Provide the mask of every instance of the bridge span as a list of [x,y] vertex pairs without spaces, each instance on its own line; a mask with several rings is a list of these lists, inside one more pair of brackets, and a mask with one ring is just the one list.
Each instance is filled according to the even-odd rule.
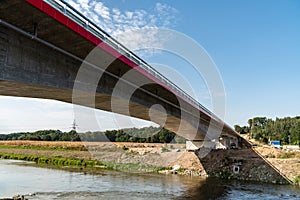
[[[237,144],[238,134],[229,126],[185,92],[150,66],[145,62],[73,8],[61,0],[2,0],[0,6],[0,94],[3,95],[53,99],[65,102],[74,103],[72,96],[77,74],[85,59],[93,49],[97,49],[97,59],[86,64],[90,66],[89,76],[95,76],[99,70],[103,72],[96,89],[95,99],[95,108],[107,111],[119,113],[146,120],[151,120],[178,134],[192,141],[217,141],[227,147],[233,143]],[[120,82],[127,87],[136,87],[129,100],[129,114],[123,107],[112,109],[112,96],[115,85]],[[155,117],[150,119],[149,110],[156,104],[162,105],[167,114],[164,124],[160,119],[162,111],[158,109],[154,110]],[[140,87],[124,76],[131,69],[134,76],[134,80],[138,82],[149,83]],[[84,103],[85,95],[82,95],[75,103],[93,107],[94,105]],[[129,99],[117,99],[122,104]],[[221,131],[221,136],[213,132]]]

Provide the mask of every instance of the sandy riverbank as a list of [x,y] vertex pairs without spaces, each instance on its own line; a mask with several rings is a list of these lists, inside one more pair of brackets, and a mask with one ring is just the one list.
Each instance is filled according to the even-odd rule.
[[[172,144],[132,143],[117,143],[95,142],[86,143],[76,142],[57,142],[23,141],[0,141],[0,154],[33,155],[43,157],[60,157],[72,159],[96,160],[106,163],[116,163],[118,167],[124,165],[126,169],[132,164],[138,169],[147,169],[171,168],[176,165],[180,167],[177,173],[189,175],[200,175],[204,176],[216,174],[216,172],[220,172],[231,173],[230,177],[245,180],[262,180],[271,183],[273,178],[268,167],[261,167],[265,164],[263,160],[267,160],[275,168],[290,180],[293,181],[300,177],[300,153],[292,154],[292,157],[286,156],[281,156],[286,152],[265,146],[259,146],[252,149],[232,150],[220,150],[211,152],[209,155],[200,161],[194,152],[186,152],[184,144]],[[241,173],[238,175],[232,173],[232,166],[238,163],[237,161],[241,161],[244,163],[241,167]],[[255,162],[257,169],[261,168],[261,171],[253,170]],[[260,155],[255,155],[256,151]]]
[[95,160],[110,163],[112,162],[122,164],[133,164],[143,166],[151,166],[169,168],[175,165],[179,165],[183,170],[197,170],[201,168],[201,164],[196,155],[192,152],[186,152],[184,144],[168,144],[166,145],[162,144],[130,143],[116,143],[96,142],[84,143],[78,142],[74,143],[70,142],[52,142],[30,141],[0,141],[0,154],[33,155],[43,157],[60,157],[74,159],[78,159]]

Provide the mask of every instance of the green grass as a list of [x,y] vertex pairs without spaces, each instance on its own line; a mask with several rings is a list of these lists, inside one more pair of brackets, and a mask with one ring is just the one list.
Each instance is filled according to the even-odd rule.
[[300,176],[298,176],[294,178],[293,183],[297,185],[300,183]]
[[286,152],[281,154],[280,154],[276,157],[282,159],[284,159],[295,158],[296,156],[297,155],[293,152],[289,153],[290,152]]
[[45,157],[33,155],[19,154],[4,153],[0,153],[0,158],[5,159],[21,160],[34,162],[38,164],[46,165],[59,166],[57,167],[69,166],[78,168],[99,169],[104,169],[122,171],[135,172],[133,171],[148,172],[156,172],[167,169],[167,168],[163,167],[159,167],[150,165],[144,165],[129,163],[104,162],[99,161],[95,160],[90,160],[71,158],[67,158],[59,156],[51,157]]
[[165,152],[169,152],[171,151],[167,148],[165,147],[161,147],[163,148],[161,149],[163,153]]
[[104,165],[104,163],[97,161],[91,160],[87,160],[72,158],[66,158],[58,156],[54,157],[44,157],[32,155],[20,154],[14,154],[4,153],[0,153],[0,158],[5,159],[21,160],[28,161],[32,161],[37,163],[38,164],[47,164],[59,166],[68,166],[87,167],[92,167],[95,165]]
[[268,158],[275,158],[277,157],[273,154],[271,153],[269,154],[263,157]]
[[230,172],[226,171],[215,171],[217,172],[213,172],[209,174],[209,175],[213,177],[217,177],[221,179],[226,179],[224,180],[230,179],[230,178],[232,174]]

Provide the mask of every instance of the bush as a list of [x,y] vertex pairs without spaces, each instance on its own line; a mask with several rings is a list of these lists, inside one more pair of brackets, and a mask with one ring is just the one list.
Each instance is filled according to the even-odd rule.
[[277,158],[286,159],[290,158],[294,158],[296,155],[294,152],[290,153],[286,153],[288,152],[281,154],[280,153],[277,157]]
[[164,152],[169,152],[170,150],[168,148],[164,147],[163,146],[161,150],[164,154]]
[[294,178],[293,183],[295,184],[299,184],[300,182],[300,176],[298,176]]

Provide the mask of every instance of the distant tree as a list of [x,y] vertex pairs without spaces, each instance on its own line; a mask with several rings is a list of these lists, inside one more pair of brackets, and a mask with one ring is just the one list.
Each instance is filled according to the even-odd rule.
[[295,145],[299,145],[300,147],[300,120],[291,130],[290,139],[292,144]]
[[27,140],[27,138],[25,134],[24,135],[20,135],[18,138],[18,140]]
[[238,125],[234,125],[234,128],[236,132],[241,133],[242,131],[242,127],[241,127]]
[[249,128],[251,129],[253,124],[253,120],[251,119],[248,120]]
[[263,127],[267,121],[266,117],[256,117],[252,119],[252,125],[257,126]]
[[32,140],[55,141],[80,141],[82,137],[82,139],[86,141],[100,141],[125,142],[148,142],[163,143],[167,143],[171,142],[176,135],[176,142],[185,142],[185,139],[166,129],[159,127],[145,127],[140,129],[135,128],[122,130],[108,130],[104,132],[92,132],[80,133],[80,134],[73,130],[69,132],[63,132],[59,130],[42,130],[34,132],[28,133],[30,132],[22,133],[15,133],[3,135],[0,135],[0,140]]
[[279,140],[284,144],[299,144],[300,136],[300,116],[298,116],[293,118],[289,117],[283,118],[276,118],[275,120],[269,119],[265,117],[255,117],[251,119],[248,120],[248,122],[249,126],[240,127],[239,125],[235,125],[235,130],[239,131],[241,134],[245,133],[249,133],[250,136],[255,139],[265,143],[268,143],[269,140]]

